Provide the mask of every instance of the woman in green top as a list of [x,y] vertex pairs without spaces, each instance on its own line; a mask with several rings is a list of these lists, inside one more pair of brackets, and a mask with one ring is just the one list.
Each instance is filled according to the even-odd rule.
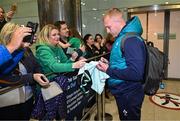
[[59,34],[58,28],[53,25],[49,24],[48,25],[44,26],[40,32],[37,39],[38,39],[39,44],[36,47],[36,57],[42,68],[45,74],[50,73],[68,72],[71,72],[75,70],[76,69],[80,68],[84,66],[86,60],[85,59],[77,61],[78,62],[74,62],[72,61],[76,59],[71,57],[69,60],[67,57],[60,46],[58,46],[59,38],[60,37]]

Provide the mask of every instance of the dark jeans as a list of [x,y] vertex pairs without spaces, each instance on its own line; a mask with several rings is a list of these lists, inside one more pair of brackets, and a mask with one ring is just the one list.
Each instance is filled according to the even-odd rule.
[[30,119],[30,115],[33,107],[33,98],[30,98],[29,100],[24,103],[10,106],[5,107],[1,108],[0,109],[0,120],[28,120]]
[[126,81],[122,83],[120,83],[120,84],[110,88],[112,93],[115,97],[118,108],[119,114],[119,116],[121,120],[122,121],[127,120],[125,121],[130,120],[139,121],[141,117],[141,109],[144,98],[144,91],[141,83],[139,82],[131,82]]

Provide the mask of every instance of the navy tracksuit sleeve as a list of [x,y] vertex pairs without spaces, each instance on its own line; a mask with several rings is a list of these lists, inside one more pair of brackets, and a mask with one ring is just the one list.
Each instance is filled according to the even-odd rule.
[[127,80],[138,81],[143,79],[144,69],[146,56],[146,52],[145,47],[143,42],[138,39],[140,38],[135,37],[131,37],[126,40],[124,44],[124,55],[126,62],[127,66],[128,67],[124,69],[114,68],[113,69],[109,67],[107,70],[107,74],[112,78],[116,79]]

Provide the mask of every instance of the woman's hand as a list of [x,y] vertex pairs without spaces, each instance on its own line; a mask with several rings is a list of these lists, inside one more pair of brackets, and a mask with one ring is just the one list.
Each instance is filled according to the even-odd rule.
[[39,73],[35,73],[34,75],[33,73],[33,79],[39,84],[44,87],[49,86],[49,81],[44,74]]
[[101,48],[102,47],[105,45],[106,41],[107,40],[103,38],[100,44]]
[[75,61],[78,56],[78,53],[74,51],[71,56],[71,60],[74,61]]
[[30,29],[32,28],[24,27],[20,27],[18,28],[13,32],[12,37],[9,44],[8,43],[7,48],[11,54],[13,52],[20,47],[23,43],[23,38],[28,35],[30,35],[32,30]]
[[15,12],[11,10],[10,11],[6,13],[7,20],[10,21],[12,18]]
[[82,59],[74,63],[73,64],[72,68],[82,68],[85,64],[87,59]]
[[80,48],[82,52],[85,52],[86,48],[84,44],[81,44],[79,50]]

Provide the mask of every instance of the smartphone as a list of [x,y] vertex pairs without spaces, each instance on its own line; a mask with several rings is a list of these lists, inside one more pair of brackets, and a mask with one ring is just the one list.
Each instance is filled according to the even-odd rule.
[[24,37],[23,42],[27,42],[33,44],[34,36],[36,32],[38,27],[38,23],[34,23],[29,21],[26,26],[32,29],[31,35],[29,35]]

